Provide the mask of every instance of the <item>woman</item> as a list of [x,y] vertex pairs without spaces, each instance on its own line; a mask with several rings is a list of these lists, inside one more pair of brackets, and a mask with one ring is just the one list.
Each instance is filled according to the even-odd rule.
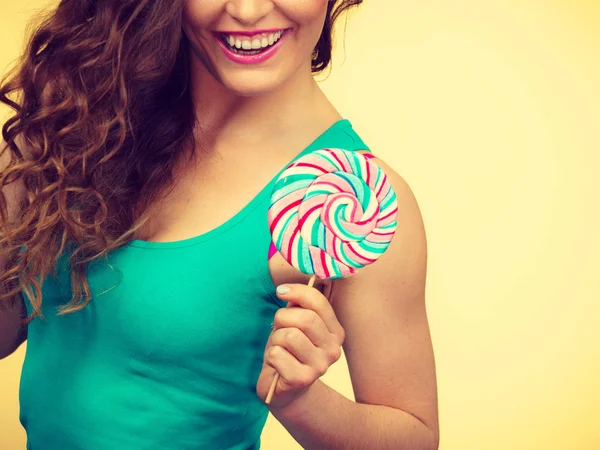
[[[269,409],[304,448],[435,449],[438,441],[435,371],[424,301],[426,246],[420,211],[408,186],[389,166],[378,160],[395,187],[400,207],[397,233],[387,253],[376,263],[347,279],[306,286],[307,279],[276,254],[267,260],[270,237],[267,224],[268,199],[276,177],[294,158],[324,146],[369,151],[348,120],[341,117],[312,78],[330,63],[332,28],[336,17],[361,0],[62,0],[33,36],[18,72],[1,87],[0,98],[16,112],[3,128],[2,215],[3,282],[2,357],[10,354],[27,336],[28,346],[21,381],[21,417],[31,449],[257,449]],[[353,403],[318,380],[339,357],[343,344],[357,401]],[[281,375],[270,405],[263,403],[276,371]],[[26,328],[19,327],[20,318],[29,315]],[[17,101],[7,95],[21,92]]]

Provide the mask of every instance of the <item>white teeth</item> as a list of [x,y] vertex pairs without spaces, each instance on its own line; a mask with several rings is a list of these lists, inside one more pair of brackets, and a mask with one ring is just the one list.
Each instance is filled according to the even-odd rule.
[[271,46],[281,38],[283,31],[279,31],[274,33],[270,33],[266,35],[261,36],[257,36],[253,39],[245,38],[240,39],[230,35],[223,34],[223,38],[230,46],[238,49],[251,50],[257,50]]

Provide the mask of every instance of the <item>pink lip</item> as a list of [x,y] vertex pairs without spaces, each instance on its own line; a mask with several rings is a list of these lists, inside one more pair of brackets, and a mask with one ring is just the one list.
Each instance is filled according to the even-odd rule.
[[[252,55],[245,55],[233,52],[224,43],[221,38],[221,33],[214,33],[214,37],[228,59],[236,63],[243,64],[257,64],[266,61],[275,55],[276,53],[281,47],[288,34],[287,29],[282,35],[278,42],[267,50],[261,53]],[[259,34],[259,32],[252,31],[250,35]],[[226,34],[237,34],[232,32]]]

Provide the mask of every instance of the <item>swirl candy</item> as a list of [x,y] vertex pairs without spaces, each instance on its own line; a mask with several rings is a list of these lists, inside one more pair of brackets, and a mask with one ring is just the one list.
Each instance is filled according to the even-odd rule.
[[384,171],[371,160],[373,156],[340,149],[327,148],[318,150],[299,158],[286,168],[275,184],[268,215],[269,225],[275,247],[290,264],[305,274],[314,275],[321,279],[339,278],[355,273],[357,269],[376,261],[387,249],[395,233],[398,208],[394,191]]

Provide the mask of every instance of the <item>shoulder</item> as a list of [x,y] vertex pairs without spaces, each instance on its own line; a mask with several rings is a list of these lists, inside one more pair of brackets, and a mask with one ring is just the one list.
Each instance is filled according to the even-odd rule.
[[406,180],[395,170],[387,163],[369,150],[358,150],[357,153],[368,156],[369,160],[379,166],[385,174],[393,188],[398,200],[398,218],[401,219],[401,211],[405,213],[418,214],[420,217],[420,213],[416,198],[411,188]]
[[[411,236],[425,239],[425,233],[424,224],[421,212],[416,196],[411,187],[404,177],[391,167],[388,163],[369,151],[364,150],[359,153],[369,154],[369,159],[382,169],[389,181],[396,195],[398,207],[397,224],[396,234],[392,243],[397,240],[401,241]],[[390,250],[393,250],[391,243]]]
[[415,195],[408,183],[399,173],[383,160],[371,154],[370,160],[379,166],[386,175],[395,192],[398,206],[397,221],[397,227],[394,237],[387,250],[376,262],[361,269],[353,276],[343,279],[335,280],[332,287],[332,303],[342,301],[340,297],[350,297],[350,291],[377,292],[384,296],[393,295],[403,291],[405,300],[411,302],[420,302],[424,300],[423,295],[425,281],[427,260],[427,247],[425,227],[420,208]]
[[399,209],[398,218],[401,219],[401,211],[405,213],[418,214],[420,217],[420,212],[418,207],[416,198],[411,188],[406,180],[395,170],[383,160],[369,151],[363,151],[359,152],[361,153],[370,155],[370,160],[380,167],[386,175],[390,182],[397,196]]

